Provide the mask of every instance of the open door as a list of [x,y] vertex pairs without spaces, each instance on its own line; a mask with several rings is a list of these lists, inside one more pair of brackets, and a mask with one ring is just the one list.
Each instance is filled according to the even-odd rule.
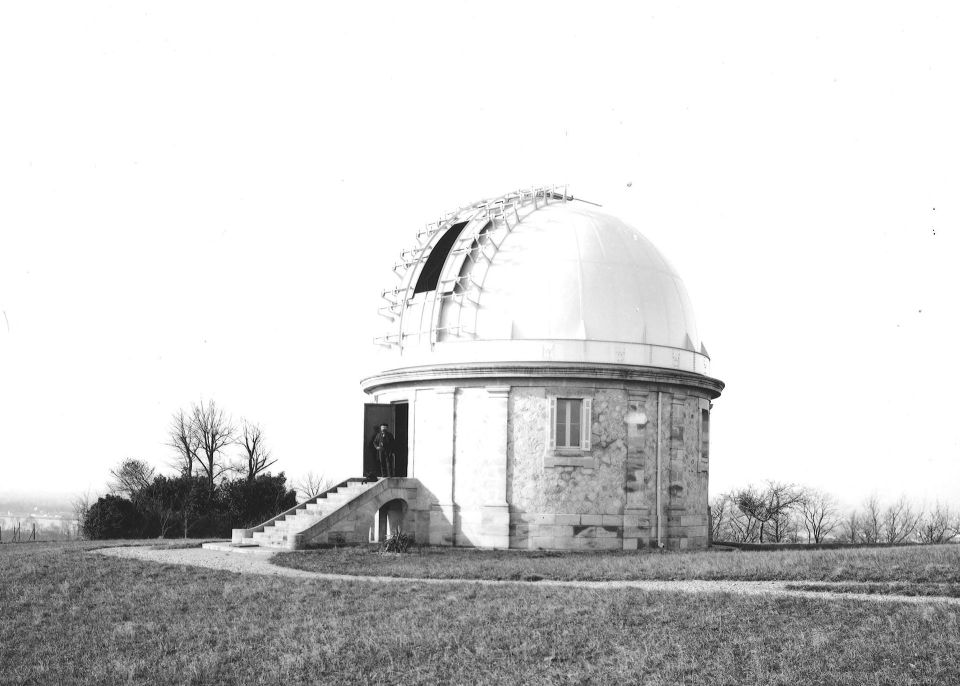
[[363,476],[382,476],[376,450],[373,442],[381,424],[387,424],[388,430],[395,437],[394,450],[396,457],[396,476],[407,476],[408,454],[408,403],[380,404],[368,403],[364,405],[363,446]]

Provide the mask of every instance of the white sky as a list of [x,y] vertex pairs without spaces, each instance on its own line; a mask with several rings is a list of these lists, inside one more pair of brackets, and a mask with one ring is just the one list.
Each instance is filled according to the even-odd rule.
[[853,504],[869,493],[960,500],[957,337],[960,241],[960,9],[943,4],[740,3],[667,5],[462,3],[4,3],[0,14],[0,490],[81,492],[102,489],[110,466],[131,455],[162,465],[172,456],[164,445],[170,413],[204,397],[261,423],[281,468],[296,477],[310,468],[336,478],[359,472],[363,397],[357,386],[384,321],[376,315],[379,289],[393,285],[392,262],[424,223],[447,209],[521,186],[559,182],[634,224],[659,247],[685,279],[716,375],[729,385],[714,407],[711,493],[770,478],[822,486]]

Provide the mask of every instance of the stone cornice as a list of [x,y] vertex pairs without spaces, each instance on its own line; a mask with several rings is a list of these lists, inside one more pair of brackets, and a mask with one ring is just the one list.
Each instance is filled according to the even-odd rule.
[[532,362],[504,363],[444,364],[409,367],[390,370],[361,380],[362,391],[369,393],[380,392],[396,386],[429,385],[437,382],[476,381],[495,380],[497,386],[506,385],[511,379],[524,380],[597,380],[655,384],[698,389],[705,392],[712,398],[719,397],[725,385],[721,380],[688,371],[639,366],[595,363]]

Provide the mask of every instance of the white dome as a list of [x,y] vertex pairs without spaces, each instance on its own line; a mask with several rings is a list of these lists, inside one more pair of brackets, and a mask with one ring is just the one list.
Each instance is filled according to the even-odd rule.
[[649,240],[632,227],[586,203],[543,189],[483,203],[453,214],[426,232],[421,246],[404,254],[406,259],[395,269],[401,276],[400,285],[383,293],[389,304],[381,312],[393,318],[393,332],[380,341],[394,358],[387,366],[457,363],[558,361],[654,366],[709,374],[709,358],[699,338],[689,298],[679,276]]

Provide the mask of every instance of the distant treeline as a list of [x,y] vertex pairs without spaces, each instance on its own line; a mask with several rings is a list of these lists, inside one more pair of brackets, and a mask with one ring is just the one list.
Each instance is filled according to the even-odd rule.
[[851,545],[882,545],[947,543],[960,539],[960,511],[938,502],[927,506],[917,505],[904,496],[884,503],[876,494],[869,497],[858,507],[844,510],[836,496],[822,490],[768,480],[763,487],[752,486],[727,492],[712,499],[710,505],[712,541],[740,544],[810,544],[841,543]]

